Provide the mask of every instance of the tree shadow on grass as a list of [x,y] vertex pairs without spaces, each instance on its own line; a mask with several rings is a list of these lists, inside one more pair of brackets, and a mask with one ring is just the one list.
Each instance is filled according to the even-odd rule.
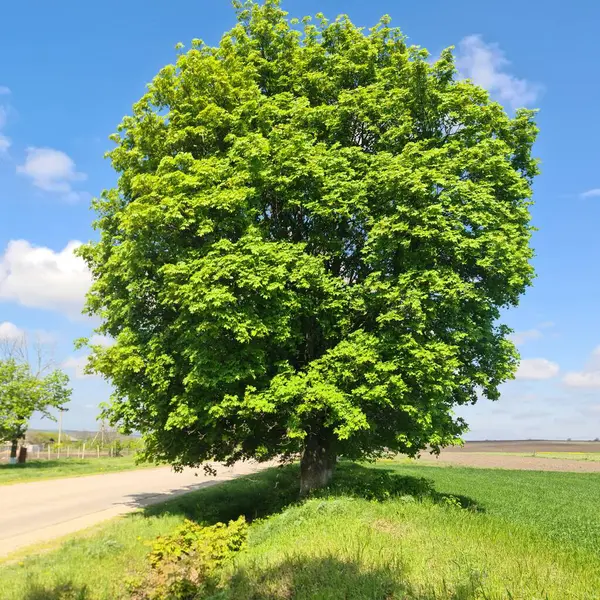
[[334,477],[329,487],[319,494],[329,496],[347,496],[363,498],[369,500],[383,501],[404,496],[409,496],[419,500],[430,500],[437,504],[452,505],[475,512],[484,512],[484,508],[468,496],[443,493],[436,490],[432,480],[425,478],[398,474],[394,470],[382,468],[370,468],[354,463],[346,463],[341,465],[338,476]]
[[87,586],[76,586],[68,582],[45,587],[47,586],[30,583],[23,596],[23,600],[90,600],[90,595]]
[[[287,507],[299,502],[299,469],[297,465],[286,465],[228,481],[145,508],[144,514],[148,516],[167,514],[182,514],[188,519],[207,524],[234,520],[242,515],[249,521],[275,514]],[[345,462],[338,465],[333,480],[329,486],[315,493],[314,497],[334,497],[347,496],[378,501],[383,501],[401,497],[410,497],[416,500],[428,500],[439,504],[459,506],[472,511],[483,512],[483,508],[467,496],[444,494],[437,491],[431,480],[412,476],[400,475],[391,470],[369,468],[355,463]]]
[[219,522],[226,522],[237,519],[242,514],[249,522],[279,512],[284,508],[299,501],[299,468],[295,465],[287,465],[236,478],[232,480],[218,483],[190,493],[184,494],[160,504],[154,504],[145,508],[143,513],[147,516],[159,516],[165,514],[180,514],[189,519],[210,525]]
[[248,569],[238,569],[224,586],[219,587],[213,595],[206,595],[207,600],[311,600],[317,598],[321,600],[390,600],[394,599],[415,600],[475,600],[483,597],[480,580],[465,581],[451,589],[446,588],[442,595],[434,590],[418,589],[407,583],[406,571],[397,560],[378,566],[366,566],[355,560],[342,560],[336,556],[314,557],[297,557],[289,558],[282,563],[266,568],[252,566]]

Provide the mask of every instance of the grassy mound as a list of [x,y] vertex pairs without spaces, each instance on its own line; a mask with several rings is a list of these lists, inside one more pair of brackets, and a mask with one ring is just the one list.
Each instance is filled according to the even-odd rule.
[[127,598],[124,580],[144,573],[150,540],[174,530],[186,517],[208,525],[244,517],[251,522],[248,544],[219,575],[219,583],[210,600],[367,599],[458,600],[501,599],[600,599],[600,524],[597,518],[597,494],[600,478],[597,474],[551,473],[411,466],[381,463],[374,467],[342,464],[331,487],[306,502],[298,503],[297,470],[293,467],[274,469],[205,489],[103,526],[94,535],[73,537],[58,550],[0,568],[3,598],[10,600],[96,600]]

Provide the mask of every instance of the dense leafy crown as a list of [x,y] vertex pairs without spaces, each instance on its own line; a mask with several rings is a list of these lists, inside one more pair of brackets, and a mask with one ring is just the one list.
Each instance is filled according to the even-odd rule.
[[0,359],[0,441],[12,440],[18,440],[24,437],[28,427],[30,419],[36,411],[44,417],[55,420],[50,409],[57,409],[64,410],[65,405],[69,402],[72,390],[68,387],[69,379],[65,373],[59,370],[55,370],[43,377],[32,373],[30,365],[19,362],[13,358]]
[[435,449],[454,440],[466,426],[451,414],[451,407],[498,396],[498,385],[513,375],[518,355],[498,321],[500,308],[515,304],[532,278],[528,200],[537,166],[530,153],[536,134],[532,111],[518,110],[513,119],[478,86],[457,79],[450,48],[432,63],[424,49],[406,46],[404,36],[385,18],[366,34],[346,18],[288,21],[277,0],[267,0],[263,6],[237,3],[238,24],[212,49],[199,40],[173,64],[162,69],[113,137],[118,146],[109,153],[120,182],[95,202],[101,239],[81,250],[96,279],[88,299],[88,311],[104,319],[100,331],[116,338],[115,346],[94,351],[93,367],[111,380],[116,389],[108,412],[113,421],[146,434],[149,455],[178,464],[196,464],[210,457],[226,460],[292,454],[302,447],[306,434],[330,436],[340,456],[370,456],[384,447],[414,454],[428,444]]

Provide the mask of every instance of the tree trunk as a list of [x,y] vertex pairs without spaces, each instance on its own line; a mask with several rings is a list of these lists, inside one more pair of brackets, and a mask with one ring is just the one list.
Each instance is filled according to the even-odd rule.
[[326,486],[331,480],[337,459],[332,436],[327,434],[320,435],[311,435],[307,436],[306,443],[301,460],[301,473],[300,492],[302,496],[306,496],[313,490]]
[[27,447],[23,446],[20,447],[18,458],[17,461],[18,464],[24,464],[26,463],[27,455]]
[[17,460],[18,440],[14,438],[11,442],[11,446],[9,464],[16,464]]

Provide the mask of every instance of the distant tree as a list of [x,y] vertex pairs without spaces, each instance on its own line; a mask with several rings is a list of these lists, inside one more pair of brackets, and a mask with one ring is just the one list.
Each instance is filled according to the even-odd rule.
[[277,0],[268,0],[262,5],[236,2],[238,23],[214,49],[195,39],[190,50],[160,72],[112,138],[118,146],[109,153],[119,184],[94,201],[100,240],[80,249],[95,278],[86,309],[103,320],[98,331],[117,340],[111,348],[93,347],[90,367],[108,378],[116,390],[105,413],[114,424],[144,433],[147,457],[180,466],[218,460],[289,458],[301,454],[301,491],[328,483],[337,457],[374,458],[385,449],[414,455],[428,446],[435,451],[456,441],[467,425],[452,413],[452,407],[499,397],[498,386],[514,375],[518,355],[499,319],[500,309],[515,304],[532,279],[529,208],[532,179],[538,171],[530,152],[537,133],[532,110],[518,110],[512,118],[479,87],[457,78],[451,48],[433,62],[421,47],[409,45],[387,16],[366,33],[343,16],[330,23],[323,17],[288,21]]
[[1,360],[0,365],[0,440],[12,442],[11,458],[16,457],[18,440],[24,438],[29,420],[39,402],[40,390],[39,381],[31,374],[27,365],[19,364],[14,360]]
[[28,429],[26,433],[26,442],[36,445],[44,445],[52,443],[55,441],[56,435],[55,433],[47,431],[40,431],[32,430]]
[[68,386],[69,380],[68,376],[63,372],[56,370],[42,378],[32,374],[28,364],[20,364],[14,359],[0,360],[0,441],[11,441],[11,459],[17,456],[18,441],[24,438],[32,415],[37,412],[48,418],[55,420],[50,409],[63,409],[70,398],[71,390]]
[[31,336],[24,331],[15,335],[0,337],[0,359],[11,359],[20,364],[24,364],[28,366],[30,372],[36,377],[40,378],[52,371],[55,367],[53,342],[38,334]]
[[16,458],[19,441],[25,438],[30,419],[35,412],[39,412],[42,416],[56,420],[50,410],[55,409],[63,409],[70,399],[69,377],[61,370],[55,368],[51,347],[38,336],[31,340],[24,333],[17,336],[0,338],[0,441],[11,441],[11,458]]

